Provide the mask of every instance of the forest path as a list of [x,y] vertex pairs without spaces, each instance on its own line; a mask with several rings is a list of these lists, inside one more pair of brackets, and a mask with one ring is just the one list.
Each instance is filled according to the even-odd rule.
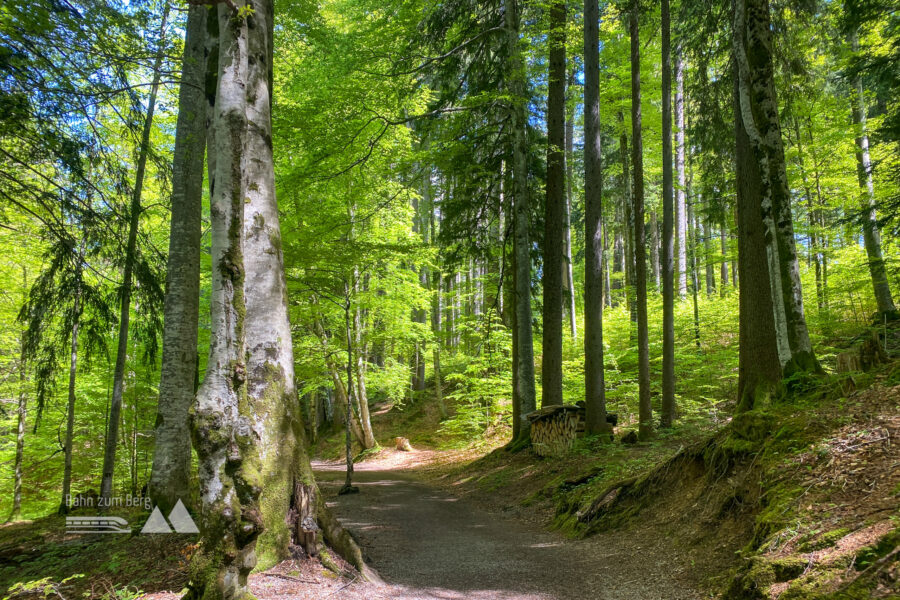
[[669,560],[675,551],[663,538],[637,540],[613,533],[574,541],[529,524],[489,511],[465,499],[455,497],[419,479],[414,471],[392,470],[377,462],[357,464],[354,480],[361,493],[337,497],[336,492],[343,483],[344,472],[341,464],[314,463],[317,480],[340,521],[358,540],[368,561],[386,582],[385,586],[354,585],[347,598],[415,600],[689,600],[703,597],[678,580],[675,560]]

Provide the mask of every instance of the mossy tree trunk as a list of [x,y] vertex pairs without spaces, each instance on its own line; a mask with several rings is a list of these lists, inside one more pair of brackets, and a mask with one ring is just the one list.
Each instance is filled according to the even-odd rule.
[[261,478],[260,513],[264,527],[258,542],[257,555],[260,569],[268,568],[288,556],[289,546],[297,537],[302,521],[315,518],[316,488],[306,451],[305,431],[295,385],[292,337],[288,313],[287,289],[275,186],[271,120],[273,73],[274,0],[251,0],[252,13],[247,19],[246,137],[243,155],[243,249],[246,299],[245,330],[247,365],[247,400],[261,433],[258,445]]
[[[249,356],[245,342],[246,309],[244,292],[245,268],[243,251],[245,194],[250,191],[246,186],[244,157],[248,130],[248,93],[258,91],[251,86],[248,52],[249,21],[260,17],[238,18],[227,5],[220,4],[214,12],[219,24],[218,82],[213,125],[215,133],[211,154],[215,162],[215,186],[210,201],[212,271],[210,353],[205,377],[192,410],[192,434],[198,457],[201,507],[201,546],[191,565],[188,597],[214,600],[247,598],[250,594],[246,578],[257,563],[256,544],[264,523],[260,511],[261,478],[260,443],[264,434],[262,414],[256,412],[250,402],[247,383]],[[256,22],[256,32],[263,28]]]
[[741,282],[739,296],[739,355],[738,412],[751,410],[771,397],[777,390],[781,377],[781,366],[776,346],[773,302],[766,249],[766,230],[761,218],[762,189],[756,183],[759,177],[757,162],[739,110],[739,91],[736,79],[734,86],[735,116],[735,153],[737,201],[738,259]]
[[762,218],[766,226],[766,245],[770,274],[777,347],[784,374],[800,371],[817,371],[822,370],[813,353],[805,318],[798,262],[791,211],[783,142],[774,79],[774,65],[768,0],[734,0],[734,56],[738,74],[738,108],[758,166],[758,184],[761,189]]

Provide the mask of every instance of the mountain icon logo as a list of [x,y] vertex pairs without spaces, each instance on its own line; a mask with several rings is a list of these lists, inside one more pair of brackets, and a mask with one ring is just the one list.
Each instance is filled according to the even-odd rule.
[[200,532],[181,500],[179,499],[168,517],[168,522],[157,506],[155,507],[141,531],[142,534],[157,534],[170,533],[195,534]]

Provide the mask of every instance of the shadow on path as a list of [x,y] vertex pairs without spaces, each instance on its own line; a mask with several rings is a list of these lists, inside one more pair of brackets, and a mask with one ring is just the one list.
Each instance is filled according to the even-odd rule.
[[360,464],[353,480],[362,493],[336,497],[345,473],[330,464],[314,464],[319,484],[340,521],[359,541],[369,562],[392,587],[392,599],[545,600],[605,599],[610,600],[693,600],[702,596],[678,583],[666,559],[665,540],[647,540],[644,545],[611,534],[577,542],[485,510],[418,481],[408,472],[367,470]]

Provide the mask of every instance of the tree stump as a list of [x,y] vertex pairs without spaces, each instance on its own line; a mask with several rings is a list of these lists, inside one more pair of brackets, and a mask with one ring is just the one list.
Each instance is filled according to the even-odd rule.
[[395,449],[399,451],[404,451],[408,452],[413,450],[413,449],[408,439],[404,437],[394,437]]

